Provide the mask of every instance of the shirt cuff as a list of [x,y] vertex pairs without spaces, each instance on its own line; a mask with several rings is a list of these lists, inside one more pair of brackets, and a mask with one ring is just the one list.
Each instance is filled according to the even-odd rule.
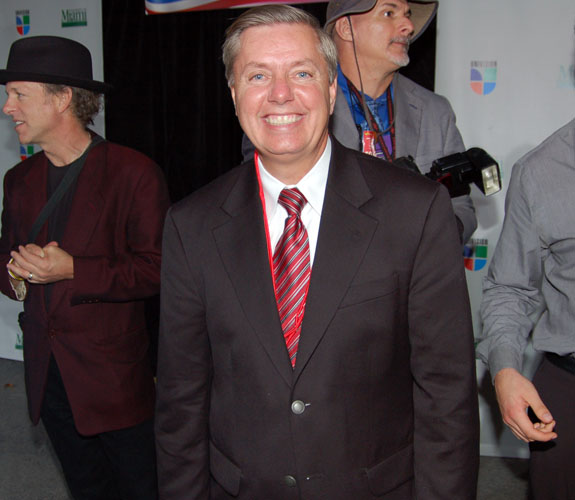
[[493,347],[489,354],[489,368],[492,380],[493,381],[497,373],[504,368],[512,368],[521,373],[523,355],[508,345]]
[[26,298],[27,292],[27,286],[25,281],[21,280],[17,280],[9,279],[10,284],[15,294],[18,301],[22,301]]

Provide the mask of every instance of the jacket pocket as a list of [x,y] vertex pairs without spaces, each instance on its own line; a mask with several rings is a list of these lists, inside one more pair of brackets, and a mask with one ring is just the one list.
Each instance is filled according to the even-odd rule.
[[395,489],[404,483],[412,479],[414,474],[413,470],[414,466],[413,459],[413,445],[410,444],[404,448],[373,467],[366,470],[369,488],[374,495],[382,495]]
[[381,279],[373,280],[362,283],[354,284],[349,288],[340,305],[340,308],[348,307],[357,304],[382,297],[394,293],[398,288],[398,276],[394,273],[385,278]]
[[239,468],[213,445],[213,444],[210,440],[210,471],[213,477],[227,492],[233,496],[237,496],[239,494],[241,479],[241,469]]

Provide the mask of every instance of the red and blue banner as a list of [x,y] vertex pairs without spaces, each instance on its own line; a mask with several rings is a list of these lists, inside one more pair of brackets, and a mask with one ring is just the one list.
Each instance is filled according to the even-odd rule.
[[[201,10],[212,10],[232,8],[251,7],[259,4],[286,3],[285,0],[200,0],[145,0],[145,8],[147,14],[161,14]],[[315,0],[290,0],[289,4],[310,3]]]

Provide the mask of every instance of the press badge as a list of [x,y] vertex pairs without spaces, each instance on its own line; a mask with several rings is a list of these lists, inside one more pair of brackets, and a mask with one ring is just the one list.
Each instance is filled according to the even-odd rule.
[[376,151],[375,145],[376,135],[374,131],[370,130],[364,130],[362,138],[362,152],[373,156],[377,156]]

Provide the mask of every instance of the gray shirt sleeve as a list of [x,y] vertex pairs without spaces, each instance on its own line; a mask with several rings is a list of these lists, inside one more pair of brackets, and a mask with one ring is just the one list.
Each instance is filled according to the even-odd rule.
[[493,378],[501,368],[510,367],[521,371],[523,355],[529,335],[533,327],[533,317],[543,301],[540,289],[542,274],[541,246],[532,211],[530,196],[532,189],[529,177],[529,171],[517,163],[513,169],[506,200],[506,209],[503,227],[488,273],[483,282],[483,298],[480,312],[483,325],[482,339],[477,348],[477,354],[488,364]]

